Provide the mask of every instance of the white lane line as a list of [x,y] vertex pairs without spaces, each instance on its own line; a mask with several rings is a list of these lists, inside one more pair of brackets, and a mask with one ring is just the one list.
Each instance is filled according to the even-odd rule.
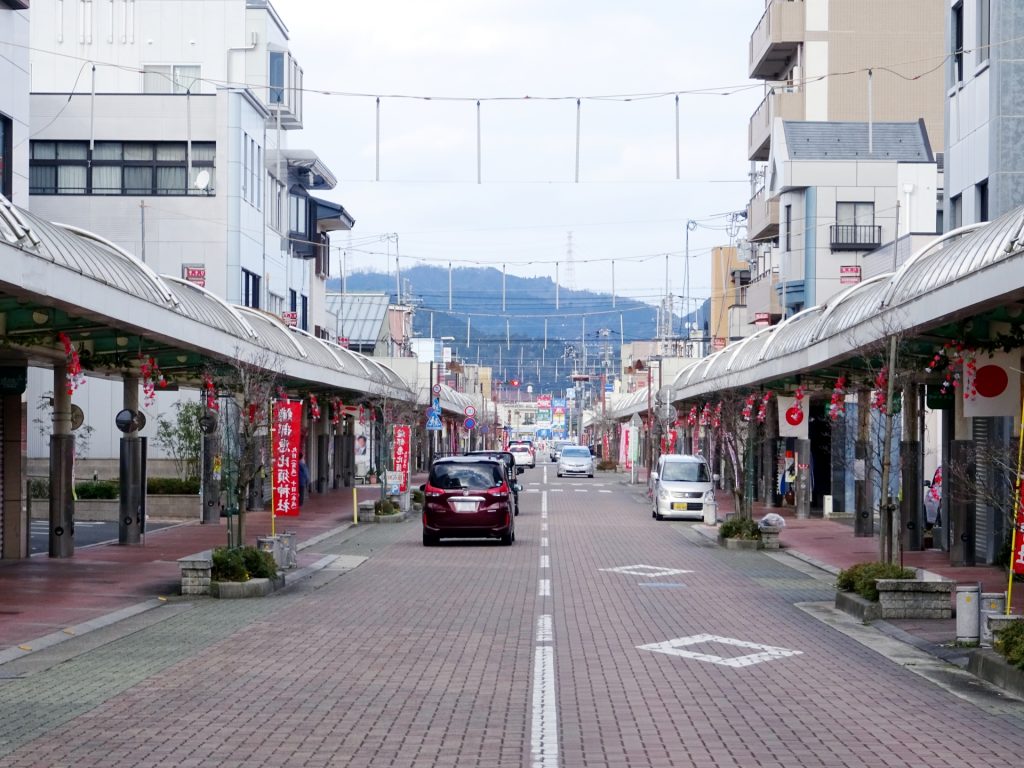
[[600,490],[597,492],[602,493],[606,493],[604,494],[612,493],[612,491],[608,490]]
[[553,642],[553,620],[551,615],[540,615],[537,620],[536,642],[540,643],[547,642]]
[[559,493],[563,492],[564,489],[560,488],[551,488],[550,491],[554,493]]
[[551,592],[551,579],[540,579],[538,587],[538,596],[543,597],[550,597],[552,593]]
[[547,537],[542,537],[540,541],[541,541],[540,545],[543,549],[543,547],[547,547],[549,546],[549,542]]
[[548,481],[548,468],[546,465],[543,469],[543,484],[547,485]]
[[532,700],[532,719],[531,740],[532,768],[558,768],[558,744],[556,699],[553,649],[549,644],[535,648]]
[[548,523],[545,522],[541,524],[541,530],[543,531],[547,531],[548,529]]
[[547,491],[545,490],[542,494],[541,505],[541,509],[542,517],[546,517],[548,512],[548,502]]
[[540,558],[540,568],[545,569],[550,568],[550,557],[547,555],[542,555]]
[[575,489],[574,492],[577,493],[587,493],[588,491],[588,489]]

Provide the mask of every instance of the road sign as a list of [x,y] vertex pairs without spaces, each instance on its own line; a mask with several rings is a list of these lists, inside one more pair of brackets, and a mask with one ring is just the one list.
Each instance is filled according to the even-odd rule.
[[430,431],[441,431],[442,426],[439,414],[431,409],[427,418],[426,426],[425,428]]
[[465,415],[468,417],[474,417],[476,413],[475,407],[471,405],[465,407]]
[[441,392],[441,385],[439,384],[434,384],[432,387],[432,391],[435,395],[439,395]]
[[473,429],[476,425],[475,419],[471,417],[467,417],[464,422],[464,427],[468,430]]

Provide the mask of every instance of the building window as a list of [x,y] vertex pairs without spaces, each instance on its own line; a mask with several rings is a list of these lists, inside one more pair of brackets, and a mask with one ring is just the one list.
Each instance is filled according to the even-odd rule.
[[294,233],[307,234],[307,198],[299,195],[291,194],[289,197],[289,231]]
[[269,208],[268,213],[268,224],[274,231],[283,232],[282,227],[282,212],[285,186],[270,174],[268,172],[267,177],[267,199]]
[[836,223],[839,225],[852,225],[869,226],[874,224],[874,203],[868,202],[838,202],[836,210]]
[[200,92],[201,74],[201,67],[197,65],[143,65],[143,92],[147,94],[183,94],[187,92],[196,93]]
[[792,223],[792,206],[787,204],[784,208],[784,217],[785,239],[784,250],[788,252],[792,250],[792,241],[791,237]]
[[978,40],[977,45],[978,63],[980,64],[989,60],[990,56],[990,0],[978,0],[977,22],[978,28]]
[[302,294],[301,300],[300,327],[303,330],[308,330],[308,297]]
[[294,290],[289,290],[289,310],[292,312],[297,312],[298,293]]
[[210,195],[214,194],[215,142],[194,142],[192,146],[190,175],[186,142],[95,142],[91,169],[88,160],[88,142],[33,141],[31,145],[30,172],[30,194],[69,195],[79,194],[148,196],[153,195]]
[[0,114],[0,192],[9,200],[13,198],[12,162],[12,128],[13,124],[10,118]]
[[284,104],[285,75],[285,53],[278,51],[270,51],[269,56],[269,95],[268,99],[270,104]]
[[976,219],[977,222],[984,222],[989,221],[989,204],[988,181],[987,179],[975,185],[976,199],[976,210],[977,214]]
[[962,226],[962,200],[961,195],[955,195],[950,200],[950,231],[954,230]]
[[874,202],[838,202],[836,206],[836,224],[830,228],[830,242],[832,250],[871,250],[881,245],[881,227],[874,224]]
[[283,296],[269,292],[268,299],[268,305],[267,310],[272,314],[281,317],[284,311],[285,301]]
[[951,33],[951,41],[953,48],[951,52],[953,61],[954,73],[954,83],[959,83],[963,81],[963,50],[964,42],[963,5],[960,3],[952,8]]
[[249,307],[258,309],[260,306],[260,287],[261,279],[259,275],[242,268],[242,295],[243,305]]

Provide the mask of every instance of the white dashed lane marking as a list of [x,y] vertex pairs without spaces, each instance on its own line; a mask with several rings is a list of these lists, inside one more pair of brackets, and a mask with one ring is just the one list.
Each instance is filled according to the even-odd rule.
[[547,555],[542,555],[540,558],[540,568],[545,569],[550,568],[550,557]]
[[552,593],[551,592],[551,579],[539,579],[538,596],[543,597],[550,597]]

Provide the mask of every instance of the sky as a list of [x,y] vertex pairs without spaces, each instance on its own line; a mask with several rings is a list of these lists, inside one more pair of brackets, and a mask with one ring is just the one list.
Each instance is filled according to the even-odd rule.
[[[631,3],[596,0],[465,0],[342,2],[335,0],[272,0],[291,35],[290,49],[305,72],[304,130],[289,137],[290,146],[313,149],[340,180],[324,197],[342,203],[357,221],[353,232],[334,235],[333,244],[345,248],[347,269],[393,269],[396,247],[403,269],[419,264],[496,267],[518,276],[558,276],[561,286],[612,293],[621,296],[656,303],[664,294],[689,295],[693,304],[710,294],[710,247],[731,243],[726,213],[744,210],[750,192],[746,154],[747,124],[764,91],[747,78],[748,40],[764,9],[763,0],[641,0]],[[663,99],[582,99],[579,114],[579,180],[576,184],[577,97],[665,93]],[[680,180],[676,179],[675,92],[724,88],[735,93],[679,95]],[[699,222],[690,232],[690,290],[685,288],[687,220]],[[481,184],[477,184],[477,99],[480,99]],[[380,95],[379,178],[377,182],[376,99]],[[371,95],[367,97],[318,94],[317,90]],[[385,98],[396,94],[431,98]]]

